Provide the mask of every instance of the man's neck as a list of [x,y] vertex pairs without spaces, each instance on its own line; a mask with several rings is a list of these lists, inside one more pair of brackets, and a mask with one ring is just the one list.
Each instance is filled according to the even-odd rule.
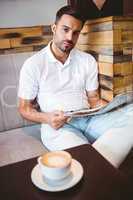
[[60,61],[60,62],[64,64],[67,59],[69,55],[68,53],[62,52],[58,47],[57,49],[56,45],[52,42],[50,46],[50,48],[52,52],[56,59]]

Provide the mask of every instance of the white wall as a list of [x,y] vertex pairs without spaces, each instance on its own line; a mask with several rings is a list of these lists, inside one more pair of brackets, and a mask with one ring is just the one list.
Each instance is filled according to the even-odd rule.
[[40,25],[48,25],[53,23],[54,21],[56,11],[61,7],[67,4],[67,0],[0,0],[0,28],[13,27],[25,26]]

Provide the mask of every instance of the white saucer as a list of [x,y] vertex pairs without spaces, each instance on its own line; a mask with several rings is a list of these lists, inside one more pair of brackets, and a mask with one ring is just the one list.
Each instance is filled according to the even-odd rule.
[[31,179],[34,185],[38,187],[39,189],[47,191],[54,192],[63,191],[72,187],[78,183],[81,179],[83,176],[83,169],[82,165],[77,161],[78,160],[72,159],[71,172],[69,176],[59,182],[62,183],[57,185],[55,184],[49,184],[47,180],[45,180],[45,179],[42,175],[38,164],[34,167],[31,173]]

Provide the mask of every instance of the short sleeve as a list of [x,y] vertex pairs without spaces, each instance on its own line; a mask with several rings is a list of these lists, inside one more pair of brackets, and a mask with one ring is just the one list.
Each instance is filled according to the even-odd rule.
[[38,85],[38,73],[36,67],[30,59],[26,60],[28,61],[25,61],[24,65],[23,65],[21,70],[20,73],[19,85],[18,92],[18,97],[20,97],[24,99],[31,100],[29,99],[34,99],[37,95],[39,86]]
[[97,63],[95,59],[95,58],[90,55],[89,55],[86,67],[87,67],[87,70],[88,74],[87,72],[86,83],[86,91],[92,91],[98,89],[98,84],[99,86],[98,81],[98,70]]

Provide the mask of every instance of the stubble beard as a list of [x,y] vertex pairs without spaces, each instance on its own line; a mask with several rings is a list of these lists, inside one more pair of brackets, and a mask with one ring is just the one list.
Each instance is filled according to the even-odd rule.
[[69,52],[73,49],[71,48],[64,48],[60,46],[58,48],[64,53],[68,53],[66,54],[71,53]]
[[57,48],[62,52],[67,54],[71,53],[70,52],[74,47],[74,45],[73,45],[70,47],[65,47],[63,43],[63,42],[59,43],[56,43]]

